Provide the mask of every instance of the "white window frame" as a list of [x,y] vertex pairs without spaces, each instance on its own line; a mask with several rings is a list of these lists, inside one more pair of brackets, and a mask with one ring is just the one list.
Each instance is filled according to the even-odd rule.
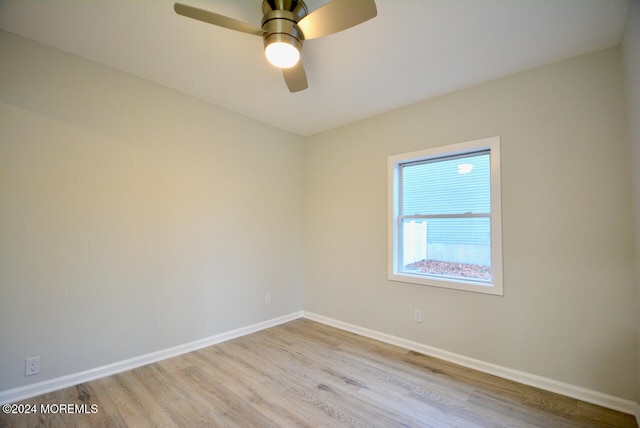
[[[500,160],[500,137],[496,136],[472,141],[422,150],[388,157],[388,206],[389,211],[388,232],[388,280],[396,281],[503,296],[502,239]],[[400,166],[407,163],[473,153],[488,150],[490,154],[491,238],[492,282],[465,280],[454,278],[446,278],[421,274],[414,274],[401,271],[400,248],[402,226],[399,217],[400,203],[399,186]]]

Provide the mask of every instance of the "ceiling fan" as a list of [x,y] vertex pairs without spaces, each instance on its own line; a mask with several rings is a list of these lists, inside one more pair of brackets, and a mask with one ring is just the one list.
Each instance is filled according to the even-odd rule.
[[262,5],[263,15],[261,29],[238,20],[183,4],[175,3],[174,9],[177,14],[233,30],[263,37],[266,56],[270,63],[282,69],[283,76],[290,92],[297,92],[308,88],[306,74],[300,58],[303,41],[332,34],[350,28],[375,17],[378,14],[374,0],[334,0],[309,13],[303,0],[264,0]]

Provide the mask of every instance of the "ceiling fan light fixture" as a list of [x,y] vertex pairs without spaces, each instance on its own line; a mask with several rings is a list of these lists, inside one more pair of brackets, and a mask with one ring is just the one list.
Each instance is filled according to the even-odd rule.
[[303,0],[263,0],[262,6],[263,16],[260,28],[217,13],[178,3],[173,4],[175,12],[180,15],[224,28],[262,37],[264,42],[265,53],[269,62],[276,67],[280,68],[286,84],[290,92],[298,92],[308,87],[306,72],[301,60],[301,52],[304,41],[333,34],[361,24],[377,15],[375,0],[332,0],[309,13]]
[[288,34],[278,33],[268,36],[265,40],[265,54],[269,62],[273,65],[279,68],[290,68],[296,65],[300,60],[301,43],[296,38]]
[[269,62],[273,65],[279,68],[289,68],[294,66],[300,61],[300,51],[294,46],[288,43],[282,42],[275,42],[269,44],[265,49],[265,54]]

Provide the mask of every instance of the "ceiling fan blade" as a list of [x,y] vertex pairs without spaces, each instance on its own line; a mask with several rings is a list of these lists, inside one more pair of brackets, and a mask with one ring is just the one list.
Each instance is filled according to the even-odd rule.
[[174,7],[175,12],[180,15],[215,25],[229,29],[238,31],[254,35],[261,36],[264,34],[264,30],[252,26],[241,21],[211,12],[175,2]]
[[335,33],[352,27],[373,18],[377,15],[377,9],[374,0],[334,0],[317,9],[306,16],[297,23],[298,26],[302,31],[306,40],[320,37]]
[[288,87],[290,92],[298,92],[303,90],[307,88],[308,86],[306,74],[302,61],[299,61],[296,65],[290,68],[282,69],[283,76],[286,83]]

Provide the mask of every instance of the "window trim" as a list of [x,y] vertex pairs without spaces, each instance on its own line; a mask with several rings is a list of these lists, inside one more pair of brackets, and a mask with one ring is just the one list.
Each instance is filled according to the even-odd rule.
[[[388,280],[395,281],[496,295],[503,296],[502,239],[501,194],[500,164],[500,136],[492,137],[401,154],[388,156]],[[475,153],[488,150],[490,154],[491,228],[492,279],[491,283],[451,278],[442,278],[413,274],[400,271],[399,250],[400,243],[399,208],[400,200],[399,187],[400,165],[408,163],[459,155]]]

